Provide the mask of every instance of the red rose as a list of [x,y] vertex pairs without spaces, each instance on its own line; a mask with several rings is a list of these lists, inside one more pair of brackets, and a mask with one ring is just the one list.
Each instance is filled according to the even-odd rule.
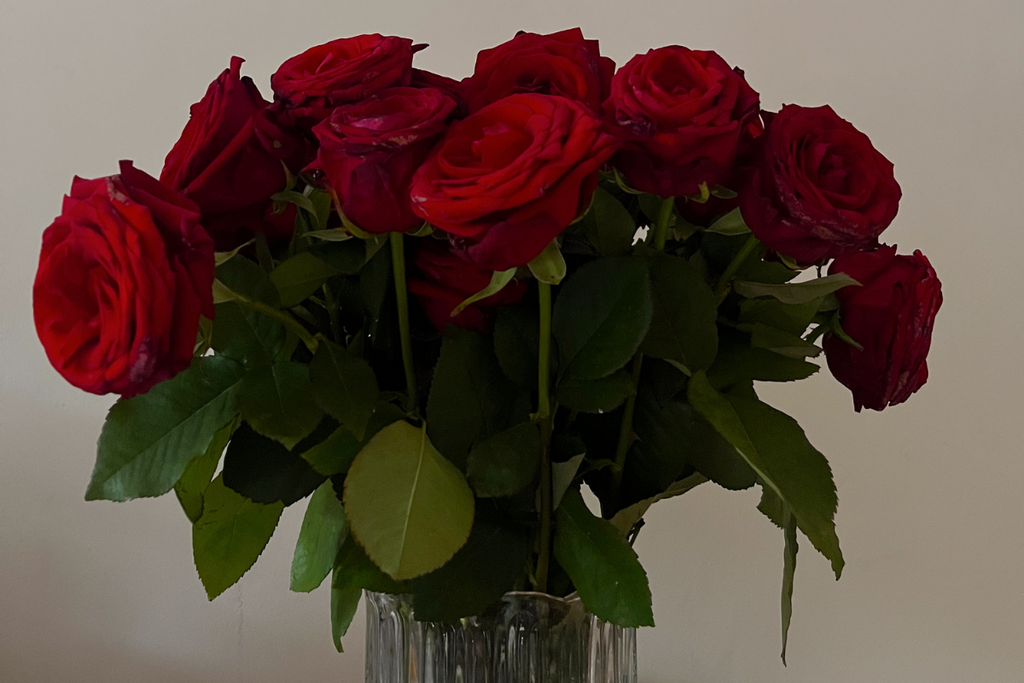
[[421,88],[436,88],[441,90],[458,103],[461,109],[464,98],[464,89],[463,85],[460,81],[422,69],[413,68],[410,83],[410,87]]
[[395,87],[387,89],[363,101],[336,108],[330,117],[316,126],[313,131],[320,144],[317,161],[312,165],[325,173],[327,184],[333,189],[345,217],[364,230],[372,233],[403,232],[421,226],[424,221],[414,214],[410,205],[409,190],[413,175],[428,155],[433,145],[446,128],[447,122],[457,103],[440,89],[432,88]]
[[534,92],[562,96],[582,102],[595,112],[600,112],[602,104],[609,94],[610,83],[615,66],[612,60],[599,54],[598,40],[585,40],[579,27],[548,35],[521,32],[508,42],[479,53],[473,75],[463,80],[468,111],[474,113],[489,104],[516,93]]
[[499,271],[528,264],[588,206],[597,183],[598,168],[615,152],[615,138],[601,131],[601,122],[582,105],[566,98],[537,94],[520,94],[507,97],[452,125],[433,153],[414,176],[411,192],[414,213],[450,234],[456,250],[482,269]]
[[286,186],[286,175],[283,162],[302,153],[301,144],[276,126],[267,115],[267,104],[250,78],[239,76],[242,59],[234,56],[229,67],[209,87],[203,99],[191,107],[189,120],[180,138],[166,158],[160,180],[199,205],[204,225],[220,250],[231,250],[260,231],[272,239],[290,237],[295,214],[273,215],[271,196]]
[[636,189],[666,198],[697,193],[702,182],[710,187],[723,181],[732,169],[737,156],[761,130],[759,118],[759,96],[745,81],[742,70],[732,68],[715,52],[690,50],[680,46],[666,46],[636,56],[618,70],[612,80],[610,98],[604,105],[613,130],[624,143],[612,163]]
[[64,201],[62,213],[46,231],[33,291],[36,329],[51,363],[71,384],[95,394],[113,392],[132,397],[190,366],[201,314],[213,318],[214,244],[200,225],[197,206],[127,162],[121,162],[120,175],[92,180],[74,179],[70,194]]
[[409,85],[412,71],[413,45],[410,39],[371,34],[335,40],[312,48],[285,61],[271,78],[271,85],[277,99],[283,101],[292,112],[295,120],[310,126],[324,119],[333,107],[363,99],[388,87]]
[[830,107],[807,108],[787,104],[778,114],[765,116],[767,125],[749,183],[741,193],[741,212],[756,237],[771,249],[806,266],[842,255],[869,249],[878,244],[877,236],[890,225],[897,212],[901,190],[893,175],[893,165],[873,147],[869,138],[837,115]]
[[518,304],[524,296],[527,286],[526,281],[514,280],[498,293],[474,303],[455,316],[451,316],[452,311],[466,299],[486,288],[491,280],[492,273],[479,268],[456,255],[442,242],[432,239],[417,240],[417,249],[412,262],[419,275],[409,279],[408,288],[416,297],[427,319],[440,331],[451,325],[483,333],[489,333],[493,326],[494,308],[501,306]]
[[879,249],[839,257],[830,266],[829,273],[845,273],[861,283],[861,287],[849,286],[838,291],[841,324],[845,332],[864,347],[859,350],[835,336],[827,336],[823,342],[829,368],[836,378],[853,392],[855,407],[858,412],[864,407],[876,410],[901,403],[922,386],[928,378],[926,359],[930,345],[934,320],[942,301],[941,284],[927,258],[918,250],[911,256],[896,255],[896,248],[883,245]]

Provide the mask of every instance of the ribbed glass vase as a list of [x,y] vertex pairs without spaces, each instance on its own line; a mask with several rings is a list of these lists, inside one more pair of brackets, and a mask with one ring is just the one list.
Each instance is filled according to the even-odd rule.
[[367,626],[366,639],[366,683],[636,683],[636,630],[606,623],[589,613],[578,599],[562,599],[536,593],[508,593],[489,613],[451,623],[420,622],[415,619],[410,597],[367,592],[366,597]]

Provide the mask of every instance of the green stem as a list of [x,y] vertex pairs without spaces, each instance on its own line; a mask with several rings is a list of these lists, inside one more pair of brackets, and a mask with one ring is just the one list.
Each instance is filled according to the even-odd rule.
[[[617,508],[621,495],[621,489],[626,458],[633,439],[633,420],[635,412],[636,393],[626,401],[622,418],[618,442],[616,450],[615,467],[612,474],[613,480],[613,503]],[[643,363],[643,354],[639,351],[634,358],[632,368],[632,379],[634,387],[638,387]]]
[[540,497],[540,521],[539,552],[536,573],[536,587],[539,592],[546,592],[547,586],[552,545],[552,516],[553,510],[552,469],[550,455],[550,444],[552,432],[552,420],[550,378],[551,319],[552,315],[551,290],[550,284],[538,282],[540,317],[539,336],[538,383],[538,409],[537,416],[541,432]]
[[325,299],[325,306],[329,315],[331,329],[335,342],[342,344],[344,343],[341,327],[338,303],[335,298],[328,283],[324,283],[323,288]]
[[234,300],[238,303],[269,317],[276,319],[281,322],[298,336],[311,352],[315,354],[318,344],[317,340],[294,318],[290,315],[284,312],[273,308],[259,301],[249,299],[235,293]]
[[667,239],[667,234],[673,211],[675,202],[674,197],[669,197],[662,200],[659,210],[659,213],[653,231],[653,237],[652,244],[654,248],[660,251],[664,250]]
[[[633,438],[633,420],[635,412],[636,398],[636,393],[626,400],[621,423],[618,443],[616,448],[615,467],[612,473],[612,485],[613,505],[618,506],[621,495],[621,488],[626,458]],[[667,240],[668,229],[671,222],[675,201],[673,196],[662,199],[656,221],[652,229],[653,233],[652,246],[659,251],[663,251]],[[632,368],[632,378],[634,387],[638,387],[643,363],[643,353],[638,351],[634,358]]]
[[406,280],[406,271],[403,234],[398,232],[391,232],[390,237],[394,280],[395,284],[404,371],[406,378],[408,401],[408,411],[418,414],[418,403],[416,381],[412,352],[412,345],[409,321],[408,294]]
[[743,245],[739,251],[728,265],[718,282],[714,292],[718,300],[722,301],[727,293],[728,287],[731,281],[741,266],[760,243],[752,234]]

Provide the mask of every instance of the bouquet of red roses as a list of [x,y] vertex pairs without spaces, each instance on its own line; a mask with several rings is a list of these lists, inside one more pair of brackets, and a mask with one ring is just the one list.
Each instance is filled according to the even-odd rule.
[[[754,383],[795,381],[815,374],[822,351],[834,376],[852,391],[855,407],[879,410],[904,401],[927,380],[926,356],[941,293],[935,272],[920,251],[904,256],[878,240],[896,215],[901,193],[890,162],[829,106],[765,112],[743,73],[715,53],[672,46],[649,50],[618,68],[576,29],[549,35],[525,33],[479,55],[473,74],[460,82],[412,67],[420,46],[405,38],[365,35],[316,46],[284,63],[271,79],[273,102],[266,101],[235,58],[198,103],[157,179],[123,161],[117,176],[73,182],[60,216],[46,229],[34,291],[35,326],[52,364],[70,383],[88,392],[120,394],[104,425],[86,498],[120,501],[175,492],[192,526],[195,566],[211,600],[239,580],[260,555],[286,506],[310,497],[291,569],[292,590],[311,591],[333,572],[332,618],[338,645],[363,590],[411,594],[417,618],[441,622],[480,613],[508,591],[529,589],[561,596],[575,592],[594,615],[622,626],[653,625],[650,590],[632,543],[651,504],[709,481],[731,490],[762,487],[761,511],[784,531],[783,633],[788,626],[798,528],[840,575],[844,564],[833,522],[838,500],[829,465],[793,419],[759,400]],[[601,506],[593,513],[580,492],[585,484]]]

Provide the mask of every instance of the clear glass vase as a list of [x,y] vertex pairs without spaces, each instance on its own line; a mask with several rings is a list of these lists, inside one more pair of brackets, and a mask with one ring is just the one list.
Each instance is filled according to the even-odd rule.
[[451,623],[419,622],[414,618],[410,597],[366,592],[366,683],[636,683],[636,630],[607,624],[588,612],[578,598],[562,599],[538,593],[508,593],[489,613]]

